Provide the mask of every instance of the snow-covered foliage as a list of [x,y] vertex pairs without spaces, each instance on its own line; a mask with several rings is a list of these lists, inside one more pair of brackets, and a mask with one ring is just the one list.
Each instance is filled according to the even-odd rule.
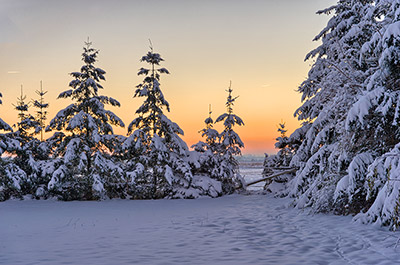
[[134,197],[147,198],[160,198],[168,196],[173,196],[177,189],[190,186],[193,177],[188,161],[189,152],[186,143],[181,139],[179,135],[184,135],[182,129],[165,115],[165,111],[170,111],[169,104],[164,97],[163,93],[160,86],[160,74],[170,74],[167,69],[159,66],[163,60],[159,54],[154,52],[151,45],[149,52],[140,60],[148,64],[150,68],[140,68],[138,74],[145,76],[143,82],[137,86],[133,97],[140,97],[144,98],[143,104],[137,109],[136,114],[139,116],[133,120],[128,127],[128,136],[123,145],[127,161],[127,169],[128,183],[133,184],[134,189],[130,195]]
[[324,14],[333,14],[327,25],[315,39],[323,41],[321,45],[305,57],[315,60],[306,80],[301,84],[299,91],[302,95],[303,105],[294,113],[304,124],[288,138],[288,143],[296,144],[290,166],[299,168],[295,176],[290,182],[286,194],[295,198],[297,208],[311,206],[317,211],[332,211],[342,214],[365,212],[356,218],[365,222],[375,222],[397,226],[395,219],[399,206],[395,177],[396,158],[399,154],[397,145],[400,141],[399,127],[400,99],[399,89],[400,83],[400,1],[396,0],[371,1],[367,0],[339,0],[337,4],[317,13]]
[[367,212],[358,214],[355,219],[365,223],[376,223],[380,225],[388,225],[393,229],[398,229],[400,225],[400,154],[400,144],[397,144],[392,150],[379,157],[370,165],[366,174],[366,179],[363,184],[368,192],[363,198],[372,204]]
[[119,107],[120,103],[115,99],[105,96],[99,95],[99,89],[103,88],[99,81],[104,80],[105,71],[93,65],[97,60],[98,50],[91,47],[91,42],[87,41],[85,45],[82,57],[84,63],[79,72],[72,72],[71,75],[74,79],[69,83],[70,89],[61,93],[58,98],[71,98],[74,102],[56,114],[46,129],[48,131],[56,130],[61,132],[57,132],[46,141],[52,151],[52,155],[56,162],[55,169],[47,188],[54,194],[61,196],[64,200],[79,199],[96,199],[106,197],[115,197],[114,189],[107,189],[106,183],[119,183],[123,178],[123,171],[120,165],[113,156],[115,147],[120,144],[120,137],[114,135],[112,126],[124,126],[123,121],[112,112],[104,108],[106,104]]
[[375,160],[369,167],[364,184],[367,194],[364,199],[372,205],[365,214],[359,214],[357,219],[366,222],[374,222],[385,225],[390,225],[393,229],[397,229],[400,223],[399,218],[400,211],[399,181],[399,171],[398,164],[400,153],[399,149],[400,135],[399,127],[400,123],[400,107],[400,1],[396,0],[391,1],[384,0],[378,1],[371,7],[376,23],[376,31],[370,40],[363,45],[362,61],[371,62],[371,73],[365,82],[365,92],[351,110],[347,119],[348,130],[355,131],[361,130],[365,133],[356,133],[353,137],[356,142],[360,143],[361,148],[369,150],[374,153]]
[[[306,60],[311,59],[315,60],[306,80],[299,86],[299,91],[302,95],[303,105],[294,112],[299,120],[303,121],[302,132],[288,137],[293,142],[297,135],[301,137],[300,144],[291,161],[291,166],[300,168],[290,184],[289,195],[298,198],[297,207],[312,206],[318,211],[329,211],[336,207],[332,203],[336,183],[343,177],[347,176],[347,169],[359,150],[352,150],[351,137],[345,129],[347,114],[356,101],[358,96],[362,94],[362,84],[368,73],[368,65],[359,63],[361,47],[373,33],[372,22],[365,18],[369,10],[368,1],[356,1],[344,0],[338,2],[336,6],[317,12],[321,14],[335,13],[326,26],[314,39],[323,41],[321,45],[306,56]],[[343,206],[339,204],[337,211],[343,210]]]

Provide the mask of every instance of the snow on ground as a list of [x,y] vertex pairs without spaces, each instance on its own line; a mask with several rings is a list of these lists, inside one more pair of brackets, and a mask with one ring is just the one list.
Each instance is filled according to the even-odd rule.
[[[175,200],[139,201],[117,200],[93,202],[25,201],[12,200],[0,203],[0,264],[180,264],[400,264],[400,247],[395,247],[400,234],[387,231],[387,229],[353,223],[349,217],[318,214],[314,216],[290,207],[290,200],[273,198],[269,195],[233,195],[216,199],[204,198],[193,200]],[[249,171],[243,170],[249,176]]]

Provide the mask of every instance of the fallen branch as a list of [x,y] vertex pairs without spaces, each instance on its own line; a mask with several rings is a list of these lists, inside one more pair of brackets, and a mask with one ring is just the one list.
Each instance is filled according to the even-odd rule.
[[286,170],[297,169],[299,168],[289,167],[265,167],[273,170]]
[[291,173],[295,173],[297,170],[297,168],[292,168],[292,169],[284,171],[277,173],[274,174],[257,180],[246,183],[245,187],[261,182],[269,180],[282,175]]

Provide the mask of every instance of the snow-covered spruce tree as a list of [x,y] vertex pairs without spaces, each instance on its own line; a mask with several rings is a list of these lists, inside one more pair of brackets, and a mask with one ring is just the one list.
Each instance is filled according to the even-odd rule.
[[[276,155],[271,155],[265,154],[263,175],[266,176],[271,175],[280,171],[289,169],[291,160],[293,156],[294,150],[292,144],[286,134],[287,130],[284,122],[280,122],[278,126],[278,131],[280,134],[280,136],[276,138],[275,148],[279,150]],[[266,182],[264,189],[271,192],[280,194],[285,188],[287,182],[293,178],[292,173],[288,173],[272,179]]]
[[17,99],[17,103],[14,109],[18,111],[19,121],[13,126],[17,129],[11,134],[13,138],[19,142],[18,147],[13,150],[7,150],[14,156],[13,161],[20,169],[24,171],[26,177],[25,181],[22,182],[21,189],[23,195],[30,194],[35,194],[37,188],[35,179],[37,178],[38,166],[35,157],[38,153],[37,148],[41,142],[34,137],[38,132],[38,123],[32,115],[28,112],[30,103],[26,101],[26,95],[23,94],[23,90],[21,85],[21,95]]
[[[0,118],[0,131],[4,131],[0,135],[0,202],[8,199],[11,197],[21,197],[23,193],[21,187],[26,180],[26,173],[15,164],[13,159],[14,158],[10,157],[11,153],[20,148],[20,143],[14,139],[11,126],[10,126]],[[0,92],[0,105],[2,103],[1,99],[2,95]]]
[[40,127],[37,127],[38,123],[34,117],[28,111],[30,103],[26,101],[26,95],[23,94],[23,89],[21,85],[21,95],[17,99],[17,104],[13,106],[18,112],[18,116],[19,122],[13,126],[18,130],[15,132],[15,136],[20,140],[22,145],[32,140],[34,134],[37,134]]
[[[359,154],[359,150],[354,150],[349,133],[345,129],[346,118],[350,109],[364,91],[363,84],[369,72],[369,65],[364,61],[359,61],[361,48],[370,38],[375,31],[375,22],[369,16],[370,6],[373,1],[363,0],[340,0],[337,4],[329,8],[318,12],[320,14],[333,14],[327,25],[315,39],[323,41],[321,45],[306,56],[306,60],[313,58],[315,61],[306,79],[299,88],[304,104],[294,113],[303,123],[302,127],[297,130],[289,137],[289,141],[293,143],[297,142],[301,143],[291,161],[291,166],[299,168],[294,178],[289,184],[286,194],[296,198],[296,207],[312,206],[316,211],[329,211],[333,210],[339,213],[357,212],[365,206],[361,199],[364,194],[361,182],[353,182],[354,186],[349,191],[335,195],[336,185],[339,180],[346,176],[352,176],[352,178],[362,178],[366,172],[365,165],[369,163],[371,158],[369,154]],[[359,165],[356,169],[349,169],[349,167]],[[352,164],[353,158],[359,161]]]
[[226,104],[227,112],[221,115],[216,119],[216,123],[223,122],[224,127],[223,131],[219,135],[219,166],[214,168],[211,175],[222,182],[223,193],[233,193],[235,187],[241,183],[240,179],[241,177],[238,170],[239,166],[238,162],[234,156],[241,155],[241,148],[245,147],[238,134],[234,131],[233,127],[236,125],[240,126],[245,125],[241,118],[233,113],[234,102],[239,97],[233,97],[232,94],[233,90],[230,85],[227,91],[228,95]]
[[[366,213],[359,214],[356,219],[365,222],[372,222],[384,225],[388,225],[393,229],[398,229],[400,222],[400,171],[399,167],[400,157],[400,133],[399,129],[400,121],[400,0],[380,0],[370,7],[376,26],[375,33],[362,49],[362,61],[368,63],[371,69],[370,74],[366,82],[366,91],[354,105],[349,114],[346,125],[348,130],[355,132],[352,139],[359,150],[365,153],[370,153],[375,161],[366,167],[366,177],[356,180],[368,191],[364,199],[367,206],[371,205]],[[343,186],[355,180],[342,179]]]
[[123,171],[113,155],[114,149],[118,143],[119,137],[113,134],[113,126],[124,126],[123,121],[112,112],[104,108],[106,103],[112,106],[121,106],[118,101],[110,97],[99,95],[99,89],[103,88],[99,81],[104,80],[105,71],[94,66],[97,60],[98,50],[92,48],[92,43],[88,40],[83,48],[82,59],[84,63],[79,72],[72,72],[71,75],[74,79],[69,83],[70,89],[61,93],[57,98],[71,98],[75,102],[58,112],[46,129],[47,131],[58,130],[47,140],[52,149],[54,161],[52,166],[55,170],[48,185],[49,191],[63,200],[91,200],[106,197],[118,197],[119,187],[123,181]]
[[292,158],[293,154],[293,151],[290,144],[289,139],[286,134],[287,130],[286,131],[286,126],[284,122],[280,122],[278,126],[278,131],[280,134],[280,136],[276,138],[275,148],[279,150],[277,154],[273,156],[266,156],[266,158],[264,162],[266,169],[269,167],[286,168],[290,166],[290,162]]
[[143,97],[145,102],[137,109],[136,114],[139,116],[133,120],[128,127],[128,137],[124,143],[123,147],[126,153],[128,170],[127,174],[129,181],[135,188],[131,192],[131,196],[138,199],[151,198],[155,199],[170,196],[179,196],[180,187],[189,187],[192,179],[192,175],[190,167],[187,161],[188,153],[188,148],[185,142],[181,139],[179,135],[184,135],[182,129],[175,123],[170,120],[164,113],[165,110],[170,111],[169,104],[165,99],[159,83],[161,74],[170,74],[167,69],[159,66],[163,60],[159,54],[154,52],[152,46],[150,46],[150,51],[140,59],[148,64],[150,68],[140,68],[138,75],[145,75],[144,79],[142,83],[136,86],[134,97]]
[[199,131],[202,137],[205,137],[205,141],[200,141],[192,146],[196,152],[200,153],[197,160],[198,164],[195,168],[196,173],[205,174],[211,176],[212,171],[219,166],[218,159],[218,152],[220,149],[219,139],[219,135],[218,131],[213,128],[214,121],[211,116],[212,113],[210,104],[209,116],[205,120],[205,128]]
[[45,102],[44,97],[47,93],[47,91],[43,91],[42,80],[40,83],[40,90],[35,91],[39,98],[35,100],[32,100],[32,106],[36,109],[34,118],[35,122],[33,123],[34,129],[34,135],[40,134],[40,140],[32,137],[32,139],[27,147],[30,156],[28,163],[31,169],[31,171],[28,177],[32,187],[31,193],[36,198],[47,198],[48,194],[48,189],[47,185],[51,178],[52,170],[54,172],[53,161],[50,156],[52,150],[48,142],[44,140],[44,135],[43,135],[46,124],[45,122],[47,117],[49,104]]
[[200,132],[202,137],[205,137],[205,142],[201,141],[200,141],[196,144],[195,144],[191,147],[198,152],[204,153],[205,152],[209,150],[212,152],[216,152],[217,151],[219,147],[218,142],[219,134],[217,130],[213,129],[213,126],[214,122],[211,115],[212,113],[211,108],[211,104],[209,107],[209,117],[206,118],[204,122],[205,122],[205,128],[199,131]]
[[283,122],[279,124],[278,131],[281,135],[276,139],[277,141],[275,144],[275,148],[279,149],[278,154],[277,152],[278,166],[281,167],[289,167],[291,159],[292,159],[293,153],[291,146],[291,143],[286,135],[286,131],[287,133],[285,122],[284,124]]
[[217,197],[223,195],[222,184],[219,177],[214,173],[219,172],[221,159],[221,153],[220,155],[221,146],[219,141],[220,139],[220,134],[213,127],[214,122],[211,116],[212,113],[210,104],[209,115],[205,120],[205,128],[199,131],[204,138],[205,136],[205,141],[200,141],[191,147],[195,150],[190,152],[189,164],[192,166],[193,178],[192,186],[197,190],[199,195],[203,195],[213,197]]

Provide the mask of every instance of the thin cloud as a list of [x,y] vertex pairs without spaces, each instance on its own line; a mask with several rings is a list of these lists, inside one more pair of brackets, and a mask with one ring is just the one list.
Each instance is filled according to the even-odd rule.
[[21,72],[19,71],[8,71],[7,74],[18,74]]

